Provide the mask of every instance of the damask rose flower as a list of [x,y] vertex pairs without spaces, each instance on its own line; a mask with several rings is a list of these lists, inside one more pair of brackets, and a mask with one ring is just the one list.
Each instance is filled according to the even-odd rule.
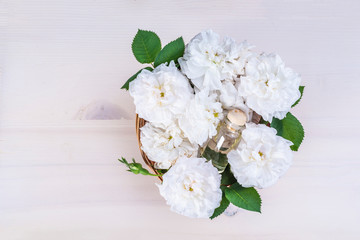
[[140,138],[142,146],[141,148],[146,154],[150,160],[155,162],[155,167],[161,169],[167,169],[171,167],[176,161],[180,157],[196,157],[198,152],[198,144],[191,144],[187,138],[185,138],[183,133],[177,124],[173,123],[166,127],[162,126],[156,126],[148,122],[141,129],[141,133]]
[[245,187],[250,187],[265,188],[274,184],[280,177],[284,175],[292,163],[292,157],[293,155],[290,147],[293,143],[281,137],[276,135],[276,130],[265,125],[261,124],[257,125],[252,123],[248,123],[245,130],[242,133],[242,138],[238,147],[227,154],[228,160],[232,171],[239,184]]
[[245,42],[238,44],[232,39],[228,37],[223,40],[220,39],[219,35],[210,30],[206,31],[202,32],[195,36],[186,47],[183,57],[178,60],[181,67],[181,71],[186,75],[199,90],[207,90],[209,91],[221,89],[221,82],[226,79],[231,80],[244,73],[244,67],[248,58],[252,55],[251,50],[252,46]]
[[222,192],[220,188],[221,176],[216,168],[210,162],[203,158],[187,158],[183,157],[183,158],[178,159],[174,166],[172,166],[168,172],[163,175],[163,183],[158,185],[161,194],[165,199],[167,203],[171,208],[171,210],[182,215],[194,218],[208,218],[213,215],[215,209],[220,206],[220,202],[222,198]]
[[139,74],[135,80],[130,83],[129,88],[130,95],[133,97],[136,108],[136,112],[140,115],[138,116],[153,123],[159,123],[167,125],[175,121],[176,115],[184,112],[189,102],[193,97],[193,90],[190,85],[188,80],[176,67],[173,61],[168,66],[161,64],[151,72],[145,69]]
[[185,135],[192,143],[196,143],[202,146],[206,141],[217,133],[216,129],[223,116],[222,110],[223,111],[221,103],[217,99],[217,95],[212,93],[209,97],[207,93],[202,91],[196,94],[194,98],[189,103],[183,115],[179,119],[179,125]]
[[247,106],[262,116],[265,121],[272,121],[273,116],[279,119],[284,118],[291,108],[292,105],[299,99],[300,95],[299,86],[301,81],[300,76],[291,69],[287,67],[278,55],[272,54],[261,54],[263,55],[251,58],[246,66],[245,75],[241,77],[240,81],[239,90],[240,95],[244,97]]

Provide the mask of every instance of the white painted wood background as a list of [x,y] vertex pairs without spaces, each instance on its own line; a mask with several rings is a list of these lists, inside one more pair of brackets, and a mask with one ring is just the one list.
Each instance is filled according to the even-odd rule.
[[[243,1],[183,0],[179,1],[117,0],[0,0],[0,67],[1,71],[0,124],[0,240],[25,239],[102,239],[359,239],[360,231],[360,127],[359,123],[360,79],[360,3],[356,0],[262,0]],[[276,186],[260,191],[263,199],[263,214],[242,211],[233,217],[222,216],[213,221],[189,219],[171,212],[157,191],[155,178],[131,175],[116,161],[119,156],[140,159],[134,129],[134,107],[128,93],[119,89],[126,79],[141,67],[132,56],[130,44],[138,28],[154,30],[165,43],[182,35],[187,42],[202,29],[212,28],[222,35],[229,35],[240,41],[246,39],[257,46],[257,51],[278,52],[287,64],[302,74],[303,83],[306,87],[304,98],[293,112],[301,120],[306,130],[306,138],[299,152],[295,154],[294,165]]]

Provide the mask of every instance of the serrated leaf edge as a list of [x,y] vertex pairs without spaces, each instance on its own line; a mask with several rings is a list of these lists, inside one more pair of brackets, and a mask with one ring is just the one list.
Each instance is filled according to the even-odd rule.
[[[156,58],[161,50],[161,45],[162,45],[160,37],[154,32],[149,30],[145,30],[139,29],[138,30],[132,41],[131,47],[132,51],[133,54],[135,58],[139,63],[143,64],[150,63],[154,62]],[[134,41],[136,37],[140,31],[145,32],[147,32],[152,33],[156,35],[160,42],[160,50],[156,55],[154,59],[154,61],[150,62],[146,62],[144,63],[140,62],[134,53]],[[149,59],[150,59],[150,57],[149,52],[148,52],[146,47],[145,47],[144,48]],[[145,46],[145,43],[142,40],[142,44]]]
[[[301,94],[298,100],[296,100],[296,102],[290,107],[292,108],[296,106],[301,100],[302,99],[305,87],[305,86],[299,86],[299,90],[301,93]],[[301,92],[300,88],[302,87],[303,90]]]
[[[221,198],[220,206],[219,207],[215,209],[213,215],[209,218],[212,220],[216,218],[217,217],[218,217],[223,214],[230,204],[230,201],[226,198],[225,193],[223,190],[222,200]],[[228,203],[227,202],[226,206],[223,211],[218,214],[219,215],[214,216],[215,212],[221,205],[221,202],[225,199]]]
[[302,124],[299,119],[298,119],[292,114],[290,115],[292,115],[297,119],[300,124],[301,127],[303,132],[303,136],[297,148],[297,149],[294,150],[292,147],[293,146],[295,146],[295,144],[290,147],[292,151],[296,151],[297,152],[305,138],[305,130]]
[[179,40],[180,39],[182,39],[183,44],[184,42],[184,46],[185,48],[185,44],[182,36],[170,42],[163,47],[160,51],[156,57],[154,61],[154,67],[156,67],[164,63],[160,63],[158,64],[156,63],[158,58],[159,58],[160,54],[166,47],[175,42]]
[[[234,189],[231,189],[231,185],[230,187],[227,187],[225,191],[225,195],[226,197],[230,202],[231,203],[240,208],[250,211],[258,212],[261,213],[262,200],[260,195],[255,188],[253,188],[258,197],[259,197],[260,201],[259,211],[255,210],[252,210],[246,209],[242,207],[237,205],[233,202],[226,196],[226,192],[230,190],[234,191],[236,194],[237,195],[245,202],[249,203],[248,201],[244,201],[246,200],[238,194]],[[241,187],[242,187],[239,183],[238,185]]]

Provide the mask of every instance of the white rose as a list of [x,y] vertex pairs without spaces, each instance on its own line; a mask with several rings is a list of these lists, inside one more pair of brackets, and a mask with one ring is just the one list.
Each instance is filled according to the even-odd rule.
[[174,121],[176,116],[184,111],[193,95],[193,90],[190,85],[188,79],[178,70],[173,61],[167,66],[163,63],[151,72],[147,70],[143,70],[137,77],[135,80],[130,83],[129,90],[130,94],[134,99],[136,110],[140,117],[150,122],[157,123],[169,124]]
[[249,108],[245,103],[244,99],[240,94],[236,86],[233,82],[228,81],[224,81],[222,84],[222,88],[219,92],[219,99],[224,109],[239,109],[243,111],[246,114],[248,122],[251,121],[253,113],[252,109]]
[[225,37],[223,44],[223,48],[226,53],[226,63],[223,68],[222,72],[227,74],[228,79],[234,79],[239,78],[239,76],[244,74],[244,69],[247,62],[249,58],[253,56],[255,54],[251,51],[254,47],[255,46],[249,44],[247,41],[243,41],[243,42],[239,44],[235,42],[236,41],[229,37]]
[[234,83],[230,81],[224,81],[219,92],[219,99],[222,104],[224,108],[230,108],[235,105],[238,99],[238,91],[234,85]]
[[217,101],[217,95],[212,93],[209,97],[207,92],[203,91],[196,94],[194,99],[191,100],[186,109],[184,113],[179,119],[179,125],[185,135],[192,143],[196,143],[200,145],[204,144],[206,141],[217,133],[216,129],[223,116],[221,103]]
[[188,139],[185,138],[182,132],[178,126],[174,123],[170,125],[165,128],[162,126],[155,126],[148,122],[141,129],[141,133],[140,137],[142,145],[142,149],[147,155],[149,159],[155,162],[155,167],[161,169],[167,169],[173,165],[179,157],[185,156],[190,157],[197,156],[198,150],[198,145],[190,143]]
[[221,177],[216,168],[209,162],[208,162],[203,158],[179,158],[174,166],[172,166],[168,172],[164,174],[162,184],[158,186],[161,194],[173,211],[188,217],[197,218],[208,218],[213,215],[215,209],[220,206],[220,202],[222,197],[222,192],[220,189],[220,185]]
[[276,135],[276,130],[263,124],[257,125],[250,123],[246,125],[246,129],[242,133],[242,138],[237,149],[228,153],[228,161],[231,167],[231,170],[239,183],[240,184],[245,187],[251,187],[264,188],[274,184],[281,176],[283,176],[290,166],[292,162],[292,152],[290,148],[293,143],[281,137]]
[[285,67],[284,63],[278,55],[272,54],[263,54],[259,56],[251,58],[246,66],[246,75],[241,77],[239,88],[239,92],[245,99],[247,106],[249,107],[262,116],[264,120],[271,121],[273,117],[280,119],[284,118],[298,98],[300,97],[299,85],[301,80],[299,74],[295,73],[292,69]]
[[198,35],[194,37],[186,47],[183,57],[178,59],[182,72],[187,75],[187,76],[199,90],[217,90],[221,89],[221,81],[227,79],[232,79],[243,73],[243,70],[248,57],[252,54],[250,52],[251,46],[246,43],[236,44],[235,41],[230,38],[226,38],[221,42],[219,35],[215,33],[211,30],[207,30],[198,34]]

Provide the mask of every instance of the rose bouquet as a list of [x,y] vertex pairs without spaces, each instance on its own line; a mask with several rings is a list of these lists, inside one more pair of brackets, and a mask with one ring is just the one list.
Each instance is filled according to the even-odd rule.
[[304,131],[302,125],[289,111],[299,102],[303,94],[304,86],[300,86],[300,76],[290,68],[286,67],[281,58],[276,54],[256,53],[253,46],[245,41],[240,43],[228,37],[222,39],[219,35],[210,30],[199,33],[186,45],[181,37],[161,48],[161,41],[154,32],[138,30],[132,44],[132,50],[135,57],[141,64],[151,64],[140,70],[127,81],[122,88],[128,90],[134,100],[137,116],[137,131],[140,149],[143,157],[155,174],[150,173],[137,162],[128,162],[124,157],[120,161],[128,167],[128,171],[138,174],[158,176],[161,182],[158,186],[161,194],[174,212],[190,217],[213,219],[221,214],[232,204],[239,208],[257,212],[261,212],[261,199],[256,189],[266,188],[272,185],[283,176],[292,163],[293,151],[297,151],[304,137]]

